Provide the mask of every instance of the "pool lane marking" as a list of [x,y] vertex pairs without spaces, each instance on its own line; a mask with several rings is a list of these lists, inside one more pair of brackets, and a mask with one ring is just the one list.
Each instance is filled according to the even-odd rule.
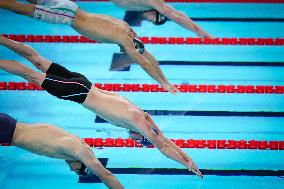
[[[192,175],[194,174],[190,172],[186,169],[166,168],[107,168],[108,158],[99,158],[99,160],[103,165],[106,168],[114,174],[125,174],[146,175]],[[203,175],[228,176],[271,176],[280,177],[284,176],[284,170],[220,170],[204,169],[200,169]],[[79,177],[79,183],[102,183],[102,181],[95,175],[91,175],[93,176],[85,177]]]
[[[250,3],[248,4],[252,3],[256,4],[260,3],[262,4],[273,3],[280,4],[284,3],[284,0],[205,0],[207,1],[203,0],[165,0],[165,2],[176,3],[210,3]],[[85,2],[109,2],[109,0],[74,0],[72,1]]]
[[[220,62],[222,61],[172,61],[169,60],[165,61],[158,61],[161,66],[165,65],[186,66],[194,65],[198,66],[202,65],[215,66],[258,66],[265,67],[269,66],[274,67],[284,67],[284,62],[257,62],[251,61],[253,62],[242,61],[244,62],[238,61],[234,61],[230,62],[226,61]],[[129,56],[121,53],[114,53],[112,59],[112,60],[109,71],[130,71],[131,67],[131,65],[135,63]]]
[[[227,117],[231,116],[238,117],[284,117],[284,112],[243,112],[223,111],[191,111],[183,110],[185,111],[179,110],[181,111],[175,110],[177,111],[165,110],[143,110],[151,115],[156,116],[210,116]],[[100,117],[98,116],[96,116],[95,121],[95,123],[106,123],[106,121]]]
[[[284,18],[226,18],[218,17],[212,18],[207,18],[191,17],[192,20],[201,22],[205,21],[203,22],[284,22]],[[128,23],[131,26],[141,26],[142,21],[146,20],[143,17],[142,12],[130,11],[126,11],[124,18],[124,21]]]
[[[256,38],[250,37],[244,38],[246,37],[236,38],[232,37],[230,38],[226,37],[213,39],[196,37],[167,37],[147,36],[143,36],[138,38],[145,44],[160,45],[220,45],[225,46],[223,45],[236,46],[236,45],[243,46],[271,46],[275,47],[284,46],[284,38]],[[61,43],[67,43],[71,44],[76,43],[92,43],[100,44],[94,40],[85,38],[87,37],[76,35],[71,35],[73,36],[67,35],[29,35],[17,34],[19,35],[11,34],[1,34],[2,36],[19,42],[42,43],[54,43],[52,44]]]

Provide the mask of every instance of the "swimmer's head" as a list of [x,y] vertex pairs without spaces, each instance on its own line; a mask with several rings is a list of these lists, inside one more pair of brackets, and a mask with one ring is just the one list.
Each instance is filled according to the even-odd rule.
[[145,47],[142,41],[137,38],[134,38],[133,41],[135,48],[140,54],[143,54],[145,50]]
[[159,11],[154,10],[150,10],[148,11],[144,11],[143,14],[144,18],[145,18],[153,23],[153,24],[158,25],[162,25],[168,21],[168,18],[158,12]]
[[[132,138],[132,139],[146,147],[152,145],[152,144],[147,138],[140,134],[141,133],[135,132],[130,130],[129,133],[129,137]],[[158,129],[152,128],[153,131],[158,135],[159,135],[158,131],[156,130]]]
[[86,166],[82,163],[79,161],[72,161],[66,160],[66,162],[69,166],[71,171],[73,171],[78,175],[82,177],[86,177],[94,175],[94,174],[90,169],[86,168]]
[[[137,38],[134,38],[133,41],[135,48],[140,54],[143,54],[145,50],[145,47],[142,41]],[[119,45],[120,47],[120,52],[125,53],[126,53],[126,52],[125,48],[121,45]]]
[[144,137],[144,136],[137,132],[131,131],[130,129],[129,133],[129,137],[138,142],[141,143]]

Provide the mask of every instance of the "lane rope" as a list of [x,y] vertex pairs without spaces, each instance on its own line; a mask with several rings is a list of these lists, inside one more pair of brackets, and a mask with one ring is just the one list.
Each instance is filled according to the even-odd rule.
[[[284,0],[165,0],[165,2],[183,3],[284,3]],[[72,1],[83,2],[109,2],[109,0],[74,0]]]
[[[224,85],[202,84],[179,84],[181,85],[174,84],[182,93],[221,93],[234,94],[238,93],[255,94],[284,94],[284,86],[260,85]],[[168,92],[157,84],[136,84],[114,83],[115,84],[108,83],[102,84],[104,83],[95,83],[94,85],[98,88],[104,90],[118,92]],[[8,90],[11,91],[23,91],[27,90],[34,91],[42,91],[43,88],[32,83],[24,82],[0,82],[0,91]]]
[[[244,149],[251,150],[284,150],[284,141],[268,141],[248,140],[250,141],[244,140],[205,140],[199,139],[201,140],[187,139],[189,140],[183,139],[171,139],[175,144],[181,148],[186,148],[209,149],[233,149],[246,150]],[[84,138],[84,140],[89,146],[94,147],[116,147],[139,148],[144,147],[151,148],[155,147],[152,145],[143,146],[143,145],[130,138],[122,139],[124,138]],[[0,144],[0,146],[8,146],[10,145],[4,144]]]
[[[157,44],[180,45],[241,45],[248,46],[246,45],[268,46],[284,46],[284,38],[217,38],[213,39],[205,38],[180,37],[158,37],[154,36],[152,37],[140,37],[139,39],[145,44]],[[19,42],[43,43],[98,43],[94,40],[88,39],[84,36],[54,35],[27,35],[5,34],[1,35],[5,37]]]

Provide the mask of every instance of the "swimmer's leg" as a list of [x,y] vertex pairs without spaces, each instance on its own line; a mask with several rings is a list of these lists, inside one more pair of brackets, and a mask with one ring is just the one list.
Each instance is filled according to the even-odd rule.
[[34,11],[35,5],[31,4],[25,4],[20,2],[8,0],[3,0],[5,1],[0,1],[0,8],[8,10],[18,14],[27,15],[25,16],[33,17],[33,13]]
[[47,71],[51,64],[51,61],[48,60],[41,56],[36,50],[29,46],[19,42],[2,37],[0,37],[0,44],[3,45],[16,53],[21,56],[22,56],[31,62],[36,68],[40,70],[44,73]]
[[39,73],[18,62],[9,60],[0,60],[0,69],[19,76],[25,79],[29,82],[31,82],[41,86],[46,76],[46,74]]

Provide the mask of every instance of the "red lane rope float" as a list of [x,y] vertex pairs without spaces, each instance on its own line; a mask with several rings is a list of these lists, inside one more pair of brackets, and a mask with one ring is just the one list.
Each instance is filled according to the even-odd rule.
[[[226,93],[231,94],[236,93],[259,94],[284,94],[284,86],[275,86],[269,85],[265,86],[259,85],[256,86],[252,85],[214,85],[208,84],[210,85],[202,84],[197,85],[195,84],[184,84],[178,85],[174,85],[183,93]],[[168,92],[157,84],[124,84],[118,83],[112,84],[108,83],[104,84],[100,83],[96,83],[95,86],[100,89],[109,91],[120,92]],[[32,83],[22,82],[0,82],[0,90],[16,90],[20,91],[25,90],[37,91],[38,90],[43,90],[42,87],[36,85]]]
[[[284,141],[260,141],[252,140],[248,141],[244,140],[205,140],[199,139],[201,140],[187,139],[189,140],[183,139],[171,139],[175,144],[181,148],[198,148],[203,149],[201,148],[214,149],[248,149],[271,150],[284,150]],[[134,140],[129,138],[125,139],[119,138],[105,138],[107,139],[99,138],[84,138],[85,142],[92,147],[128,147],[132,148],[137,147],[143,147],[143,144],[138,143]],[[153,148],[154,146],[149,144],[148,148]]]
[[[186,148],[209,149],[233,149],[264,150],[284,150],[284,141],[266,141],[248,140],[250,141],[242,140],[205,140],[199,139],[201,140],[187,139],[171,139],[175,144],[181,148]],[[94,147],[120,147],[135,148],[139,148],[143,147],[143,144],[138,143],[134,140],[129,138],[125,139],[121,138],[84,138],[84,140],[89,146]],[[147,148],[154,148],[154,145],[148,145]],[[8,146],[10,145],[4,144],[0,144],[0,146]]]
[[[165,2],[185,3],[284,3],[284,0],[165,0]],[[74,1],[91,2],[107,2],[110,0],[74,0]]]
[[[284,38],[217,38],[213,39],[205,38],[178,37],[177,37],[140,37],[141,41],[146,44],[158,44],[181,45],[256,45],[265,46],[263,45],[284,46]],[[66,35],[62,36],[58,35],[16,35],[12,34],[8,35],[6,34],[1,35],[13,40],[20,42],[25,42],[48,43],[98,43],[95,41],[87,38],[83,36],[70,36]]]

